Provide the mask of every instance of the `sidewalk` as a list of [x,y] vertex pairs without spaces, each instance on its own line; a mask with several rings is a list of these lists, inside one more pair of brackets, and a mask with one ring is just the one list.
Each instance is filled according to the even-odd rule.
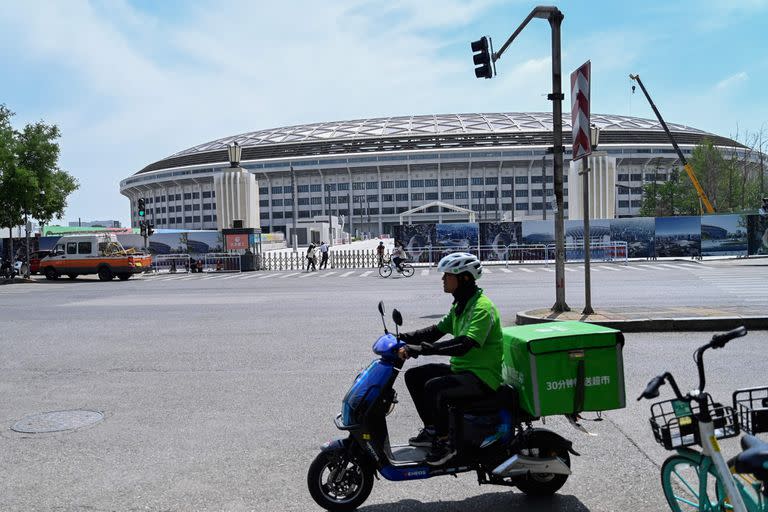
[[562,313],[554,313],[548,309],[540,309],[518,312],[516,319],[517,325],[569,320],[584,321],[618,329],[624,332],[706,331],[723,331],[732,329],[743,324],[749,329],[768,329],[768,312],[765,307],[735,306],[711,307],[671,307],[629,307],[599,308],[593,315],[583,316],[580,309]]

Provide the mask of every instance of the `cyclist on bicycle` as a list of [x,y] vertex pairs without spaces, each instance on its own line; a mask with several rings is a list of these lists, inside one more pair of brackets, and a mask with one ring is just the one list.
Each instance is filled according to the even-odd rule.
[[401,264],[405,257],[405,252],[401,242],[396,240],[394,246],[391,257],[395,265],[398,272],[402,272],[402,268]]
[[[456,449],[449,441],[449,403],[483,398],[494,393],[501,383],[502,349],[501,319],[497,308],[476,284],[482,273],[482,266],[477,257],[468,253],[454,253],[441,258],[437,270],[444,273],[442,278],[444,292],[453,294],[454,302],[449,312],[438,324],[413,332],[400,334],[400,339],[406,342],[406,346],[400,349],[399,356],[404,359],[421,355],[438,355],[451,356],[450,365],[434,363],[409,369],[405,375],[405,381],[424,426],[416,437],[409,439],[409,445],[431,447],[425,462],[431,465],[440,465],[455,455]],[[436,341],[450,333],[454,339]]]

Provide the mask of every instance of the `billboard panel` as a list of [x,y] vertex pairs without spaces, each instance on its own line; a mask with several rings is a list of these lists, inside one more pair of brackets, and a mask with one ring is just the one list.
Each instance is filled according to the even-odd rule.
[[479,226],[479,237],[481,249],[481,259],[485,261],[499,261],[508,259],[507,250],[507,246],[516,245],[522,243],[522,222],[504,222],[494,223],[490,223],[481,223]]
[[610,236],[613,241],[621,241],[628,243],[628,258],[654,258],[655,217],[639,217],[637,218],[630,218],[614,219],[610,220]]
[[703,256],[747,255],[748,246],[747,233],[747,216],[734,214],[732,215],[717,215],[705,216],[701,218],[701,250]]
[[655,250],[658,257],[698,257],[701,253],[701,218],[697,216],[683,216],[681,217],[662,217],[656,218]]
[[748,255],[768,255],[768,216],[753,215],[749,215],[747,220],[748,226]]

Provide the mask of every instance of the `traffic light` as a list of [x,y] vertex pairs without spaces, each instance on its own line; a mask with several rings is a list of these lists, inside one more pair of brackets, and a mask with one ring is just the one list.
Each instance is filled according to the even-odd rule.
[[477,78],[485,78],[489,79],[493,77],[492,60],[489,41],[487,37],[483,36],[480,40],[474,41],[471,44],[472,51],[474,52],[473,59],[475,66],[475,74]]
[[152,223],[148,222],[146,224],[146,235],[147,237],[151,237],[153,235],[154,231],[154,226]]
[[139,198],[138,201],[138,216],[142,218],[144,217],[146,212],[145,205],[145,201],[143,198]]
[[146,237],[147,235],[147,225],[144,220],[142,220],[139,222],[140,230],[140,234],[142,237]]

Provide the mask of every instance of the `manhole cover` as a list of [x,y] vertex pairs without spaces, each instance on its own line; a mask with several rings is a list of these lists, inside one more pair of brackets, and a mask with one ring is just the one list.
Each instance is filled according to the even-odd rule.
[[104,415],[98,411],[80,410],[70,410],[66,411],[59,411],[49,412],[27,416],[16,423],[11,428],[11,430],[22,433],[41,433],[56,432],[77,429],[97,422],[103,419]]

